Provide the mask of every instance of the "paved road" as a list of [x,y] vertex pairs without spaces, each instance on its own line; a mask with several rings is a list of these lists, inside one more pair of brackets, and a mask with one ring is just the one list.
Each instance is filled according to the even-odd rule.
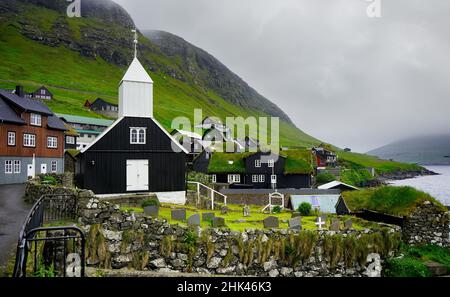
[[17,242],[20,229],[32,205],[28,205],[23,201],[23,197],[25,189],[24,183],[19,185],[0,185],[0,266],[5,264],[13,253]]

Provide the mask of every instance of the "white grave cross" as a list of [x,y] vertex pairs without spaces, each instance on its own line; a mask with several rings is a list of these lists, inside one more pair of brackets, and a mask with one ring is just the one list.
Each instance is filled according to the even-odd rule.
[[326,222],[321,220],[323,219],[319,216],[316,223],[314,224],[317,225],[319,230],[322,230],[322,224],[323,226]]

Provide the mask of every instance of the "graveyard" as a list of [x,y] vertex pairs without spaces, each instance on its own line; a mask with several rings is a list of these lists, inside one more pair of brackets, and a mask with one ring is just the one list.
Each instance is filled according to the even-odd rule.
[[[277,219],[267,223],[266,228],[294,229],[289,223],[297,214],[289,210],[282,210],[278,213],[264,213],[261,206],[249,205],[249,209],[248,216],[244,216],[244,205],[237,205],[229,204],[218,209],[212,210],[208,210],[200,209],[194,206],[184,205],[184,206],[172,204],[162,203],[159,207],[158,215],[148,215],[154,218],[164,219],[170,224],[177,224],[181,226],[186,226],[190,225],[189,218],[195,219],[194,215],[198,214],[198,220],[191,225],[198,225],[203,228],[216,227],[225,227],[235,231],[244,231],[247,229],[265,229],[264,220],[269,221],[273,217]],[[319,230],[319,225],[316,223],[319,216],[322,222],[320,228],[335,231],[347,229],[361,230],[368,229],[379,229],[380,225],[376,223],[367,221],[351,216],[339,216],[335,214],[316,213],[306,216],[299,216],[300,220],[301,230]],[[143,207],[122,206],[121,210],[138,215],[145,215]],[[213,218],[224,218],[224,224],[213,226]],[[173,217],[172,212],[180,211],[181,217]],[[340,223],[336,226],[337,219]],[[332,227],[332,221],[336,224]],[[222,210],[227,208],[227,212]],[[186,210],[183,216],[183,210]]]

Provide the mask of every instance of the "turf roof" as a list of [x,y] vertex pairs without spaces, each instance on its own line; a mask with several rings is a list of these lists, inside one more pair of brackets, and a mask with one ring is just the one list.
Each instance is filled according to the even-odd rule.
[[[245,164],[244,159],[256,153],[253,152],[239,153],[228,153],[216,152],[213,153],[209,163],[208,170],[209,173],[245,173]],[[285,175],[294,174],[309,174],[313,173],[313,161],[311,152],[308,150],[289,150],[280,152],[281,156],[286,158],[284,173]]]
[[444,212],[448,211],[441,203],[427,193],[415,189],[411,187],[403,186],[405,187],[384,186],[384,187],[368,189],[356,191],[347,191],[342,194],[346,204],[352,212],[364,210],[364,209],[383,213],[396,216],[406,216],[413,212],[417,206],[426,201],[430,201],[439,207]]

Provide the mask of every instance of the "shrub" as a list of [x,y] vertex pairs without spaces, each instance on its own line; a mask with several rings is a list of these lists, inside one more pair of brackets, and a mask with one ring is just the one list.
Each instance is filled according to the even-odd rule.
[[281,209],[282,210],[280,206],[276,205],[278,206],[276,206],[272,209],[272,213],[277,214],[281,213]]
[[153,198],[148,198],[150,199],[147,199],[143,201],[142,200],[141,207],[144,208],[148,206],[159,206],[159,201],[157,199]]
[[302,215],[304,216],[308,216],[311,212],[312,206],[311,204],[306,202],[302,202],[298,207],[297,211]]
[[401,259],[388,259],[385,263],[384,276],[391,277],[429,277],[430,273],[426,266],[420,261],[416,259],[406,257]]
[[316,179],[316,183],[319,184],[323,184],[331,182],[335,180],[336,179],[334,175],[328,172],[325,172],[317,174]]
[[57,185],[58,183],[57,179],[53,176],[49,175],[44,175],[42,178],[42,183],[45,184],[53,185]]

